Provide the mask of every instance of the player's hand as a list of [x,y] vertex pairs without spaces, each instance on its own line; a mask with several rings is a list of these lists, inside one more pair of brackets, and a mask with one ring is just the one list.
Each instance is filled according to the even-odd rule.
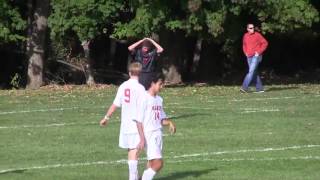
[[138,151],[139,150],[143,150],[144,149],[145,141],[146,140],[140,140],[139,144],[137,146]]
[[260,55],[259,54],[258,52],[255,52],[255,55],[256,57]]
[[106,126],[108,122],[108,120],[103,118],[100,122],[100,126]]
[[172,134],[176,133],[176,127],[174,123],[170,122],[169,125],[169,132]]

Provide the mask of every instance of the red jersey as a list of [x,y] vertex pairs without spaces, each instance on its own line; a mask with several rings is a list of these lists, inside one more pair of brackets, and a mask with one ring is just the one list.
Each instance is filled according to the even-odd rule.
[[268,43],[266,39],[258,32],[255,32],[251,34],[248,32],[244,34],[243,39],[243,52],[244,52],[246,56],[250,57],[255,55],[255,51],[256,52],[260,55],[265,51],[268,45]]

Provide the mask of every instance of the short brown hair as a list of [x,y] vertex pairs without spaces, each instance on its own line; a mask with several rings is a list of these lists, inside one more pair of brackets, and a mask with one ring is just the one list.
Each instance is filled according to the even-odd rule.
[[142,69],[142,65],[138,62],[134,62],[130,64],[128,70],[130,71],[128,72],[132,74],[131,75],[135,76],[139,76],[140,73]]

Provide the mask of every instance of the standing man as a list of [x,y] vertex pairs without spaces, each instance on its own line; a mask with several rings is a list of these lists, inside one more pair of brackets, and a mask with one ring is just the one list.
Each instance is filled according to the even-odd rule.
[[137,118],[143,123],[144,134],[145,132],[146,143],[147,165],[147,169],[143,173],[142,180],[152,180],[156,173],[160,171],[163,165],[162,154],[162,147],[163,143],[162,136],[162,126],[169,126],[169,130],[171,133],[175,133],[176,129],[175,125],[172,121],[168,119],[163,109],[163,100],[158,94],[162,88],[164,79],[164,76],[161,74],[157,74],[152,77],[150,86],[148,84],[148,90],[144,97],[139,102],[141,103],[139,117],[141,114],[141,118]]
[[138,118],[139,115],[137,113],[139,108],[138,106],[139,102],[138,101],[145,96],[145,90],[143,86],[138,82],[138,77],[140,72],[142,68],[141,64],[136,62],[129,65],[129,73],[130,79],[121,84],[118,89],[117,93],[112,105],[109,108],[104,118],[100,122],[100,126],[105,126],[108,122],[117,107],[121,107],[121,121],[119,141],[119,148],[127,149],[128,153],[129,180],[138,180],[138,162],[139,150],[142,150],[144,148],[145,140],[143,129],[143,125]]
[[256,92],[264,92],[262,82],[258,74],[258,66],[259,64],[262,60],[262,56],[263,52],[267,49],[268,43],[266,39],[258,32],[256,32],[254,28],[255,28],[253,24],[249,23],[248,25],[247,23],[247,32],[244,34],[243,39],[243,51],[247,58],[247,62],[248,64],[249,70],[243,82],[242,87],[240,91],[245,93],[248,92],[250,84],[255,83],[256,88]]
[[139,82],[145,87],[146,91],[147,89],[148,84],[150,84],[152,76],[155,74],[156,70],[156,58],[163,52],[163,48],[153,40],[149,38],[145,38],[129,46],[128,49],[132,54],[133,56],[133,61],[139,62],[142,66],[142,70],[139,77]]

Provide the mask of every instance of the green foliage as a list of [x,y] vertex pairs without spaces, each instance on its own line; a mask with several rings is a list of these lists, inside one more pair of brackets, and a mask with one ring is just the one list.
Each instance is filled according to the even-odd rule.
[[25,40],[25,37],[22,32],[26,27],[26,21],[22,19],[22,18],[18,10],[18,8],[13,5],[7,0],[0,0],[0,43],[3,42],[14,42],[18,41]]
[[49,18],[49,26],[51,29],[51,37],[54,39],[59,39],[64,38],[69,34],[67,33],[71,31],[75,32],[81,41],[93,38],[105,32],[105,31],[118,15],[119,11],[123,8],[123,1],[119,0],[71,0],[67,1],[63,0],[52,0],[51,3],[52,8],[52,12]]
[[307,27],[307,28],[311,27],[313,23],[319,22],[319,12],[310,4],[309,0],[290,0],[292,1],[284,0],[270,0],[266,1],[258,0],[252,1],[238,0],[233,0],[232,8],[229,11],[236,15],[241,13],[239,12],[245,12],[249,15],[257,19],[261,23],[262,31],[271,33],[280,32],[284,33],[292,31],[296,29],[303,28]]
[[[157,33],[164,29],[171,31],[181,30],[185,31],[187,35],[208,37],[214,39],[225,35],[226,30],[230,34],[235,33],[239,33],[237,28],[231,31],[225,29],[230,26],[227,23],[235,19],[245,21],[246,15],[252,19],[257,19],[262,26],[263,31],[273,33],[277,31],[286,32],[294,30],[298,28],[309,27],[314,23],[319,21],[319,12],[306,0],[296,0],[292,1],[280,0],[270,0],[266,1],[260,0],[214,0],[210,1],[196,0],[192,0],[172,1],[168,0],[158,1],[146,1],[142,0],[138,1],[102,0],[71,0],[67,1],[61,0],[52,0],[51,4],[53,9],[52,13],[49,19],[49,25],[51,28],[51,35],[53,38],[66,36],[66,33],[70,30],[74,31],[79,36],[80,40],[90,39],[102,33],[104,28],[109,28],[112,36],[119,39],[126,38],[139,38],[145,36],[150,36],[153,32]],[[120,15],[124,13],[128,16]],[[240,26],[245,26],[245,22]]]
[[[161,25],[164,21],[166,17],[167,11],[166,9],[162,9],[160,4],[156,6],[156,2],[155,5],[149,4],[142,5],[136,8],[138,9],[134,10],[136,11],[135,16],[131,21],[127,23],[119,22],[115,24],[115,30],[113,34],[113,36],[117,38],[134,37],[140,37],[151,36],[152,32],[157,32],[161,29]],[[154,8],[156,7],[160,8]]]
[[15,73],[15,74],[12,78],[10,82],[10,85],[14,88],[16,89],[19,88],[21,80],[21,76],[17,73]]
[[216,37],[222,33],[223,33],[224,30],[223,25],[225,21],[226,17],[226,12],[225,12],[222,10],[221,10],[217,12],[207,12],[206,17],[206,23],[208,27],[208,33],[212,35],[214,37]]
[[319,21],[319,14],[317,10],[308,3],[308,1],[304,0],[287,1],[283,0],[269,0],[271,1],[266,1],[266,3],[263,7],[260,12],[257,12],[258,19],[262,22],[262,26],[264,30],[268,32],[273,33],[277,31],[284,32],[292,31],[299,28],[307,27],[311,27],[313,23]]

